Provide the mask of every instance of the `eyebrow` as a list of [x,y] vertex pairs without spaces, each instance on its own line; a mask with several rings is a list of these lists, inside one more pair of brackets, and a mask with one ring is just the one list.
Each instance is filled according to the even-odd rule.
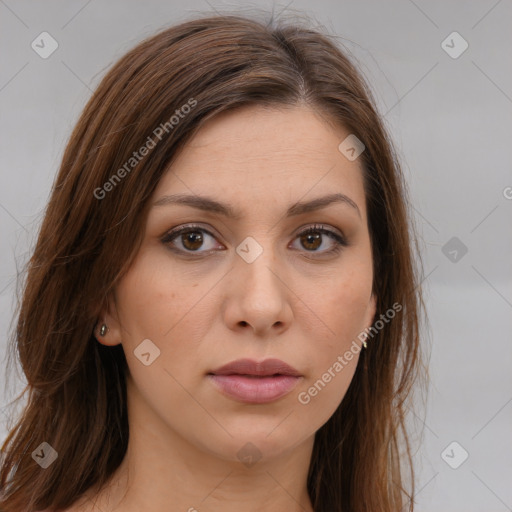
[[[242,216],[241,213],[230,205],[219,202],[209,197],[183,194],[165,195],[153,203],[152,207],[174,204],[186,205],[201,210],[220,214],[228,218],[239,220]],[[322,209],[332,204],[342,204],[347,205],[354,209],[361,219],[361,214],[358,206],[351,198],[341,193],[336,193],[314,199],[307,202],[298,202],[290,206],[287,210],[286,217],[290,217]]]

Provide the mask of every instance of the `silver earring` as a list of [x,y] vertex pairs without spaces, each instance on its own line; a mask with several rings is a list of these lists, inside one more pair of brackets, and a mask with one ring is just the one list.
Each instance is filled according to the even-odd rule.
[[108,329],[107,325],[104,323],[103,323],[100,328],[100,330],[99,332],[102,337],[107,333]]
[[365,332],[364,337],[364,341],[363,339],[362,343],[365,349],[366,347],[367,349],[367,344],[366,340],[368,337],[368,336]]

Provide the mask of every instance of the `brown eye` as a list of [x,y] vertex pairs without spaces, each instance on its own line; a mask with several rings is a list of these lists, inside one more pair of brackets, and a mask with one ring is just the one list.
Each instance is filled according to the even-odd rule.
[[308,234],[302,234],[300,238],[303,246],[304,247],[309,250],[315,250],[319,248],[321,246],[322,242],[322,235],[318,234],[312,234],[306,233]]
[[190,254],[195,253],[199,255],[215,250],[215,244],[212,242],[215,240],[215,236],[205,229],[199,226],[190,225],[172,230],[164,236],[160,241],[174,251],[181,253],[186,253]]
[[[216,240],[215,236],[204,228],[194,225],[188,225],[172,230],[161,239],[161,242],[172,250],[178,253],[191,255],[195,254],[199,256],[220,249],[207,239]],[[321,225],[313,225],[296,236],[301,246],[297,249],[320,256],[323,255],[335,254],[348,244],[344,237],[335,231],[328,229]],[[327,243],[327,247],[322,250],[322,246]],[[331,246],[329,249],[329,241]]]
[[198,231],[189,231],[181,234],[181,241],[183,245],[186,249],[194,251],[200,248],[203,243],[203,238],[202,234]]
[[[308,252],[315,254],[322,255],[335,254],[339,252],[343,247],[348,246],[346,239],[340,234],[332,230],[326,228],[322,225],[314,225],[303,231],[297,236],[301,247],[300,248],[304,249]],[[323,250],[319,250],[326,240],[331,242],[331,247]]]

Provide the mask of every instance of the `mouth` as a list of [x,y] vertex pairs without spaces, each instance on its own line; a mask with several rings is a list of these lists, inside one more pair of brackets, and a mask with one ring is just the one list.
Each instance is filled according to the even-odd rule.
[[244,403],[257,404],[269,403],[277,400],[288,394],[298,383],[302,379],[302,375],[294,368],[280,360],[274,359],[268,359],[261,362],[245,359],[232,362],[207,374],[207,376],[217,389],[226,396],[236,401]]

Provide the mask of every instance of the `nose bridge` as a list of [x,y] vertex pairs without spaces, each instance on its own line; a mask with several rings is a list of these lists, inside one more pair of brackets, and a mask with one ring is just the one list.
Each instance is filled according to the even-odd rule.
[[279,286],[276,282],[276,264],[277,258],[275,254],[276,249],[273,245],[271,238],[268,234],[265,236],[261,234],[247,237],[237,246],[236,251],[238,259],[235,264],[237,274],[240,273],[240,278],[254,290],[268,290],[272,287]]
[[279,276],[282,267],[278,263],[279,259],[276,253],[277,249],[272,242],[272,238],[267,232],[266,236],[262,234],[248,237],[241,242],[236,248],[236,257],[234,262],[233,277],[235,281],[233,300],[237,303],[238,319],[252,325],[256,330],[264,330],[269,328],[276,322],[286,322],[286,289],[284,276]]

